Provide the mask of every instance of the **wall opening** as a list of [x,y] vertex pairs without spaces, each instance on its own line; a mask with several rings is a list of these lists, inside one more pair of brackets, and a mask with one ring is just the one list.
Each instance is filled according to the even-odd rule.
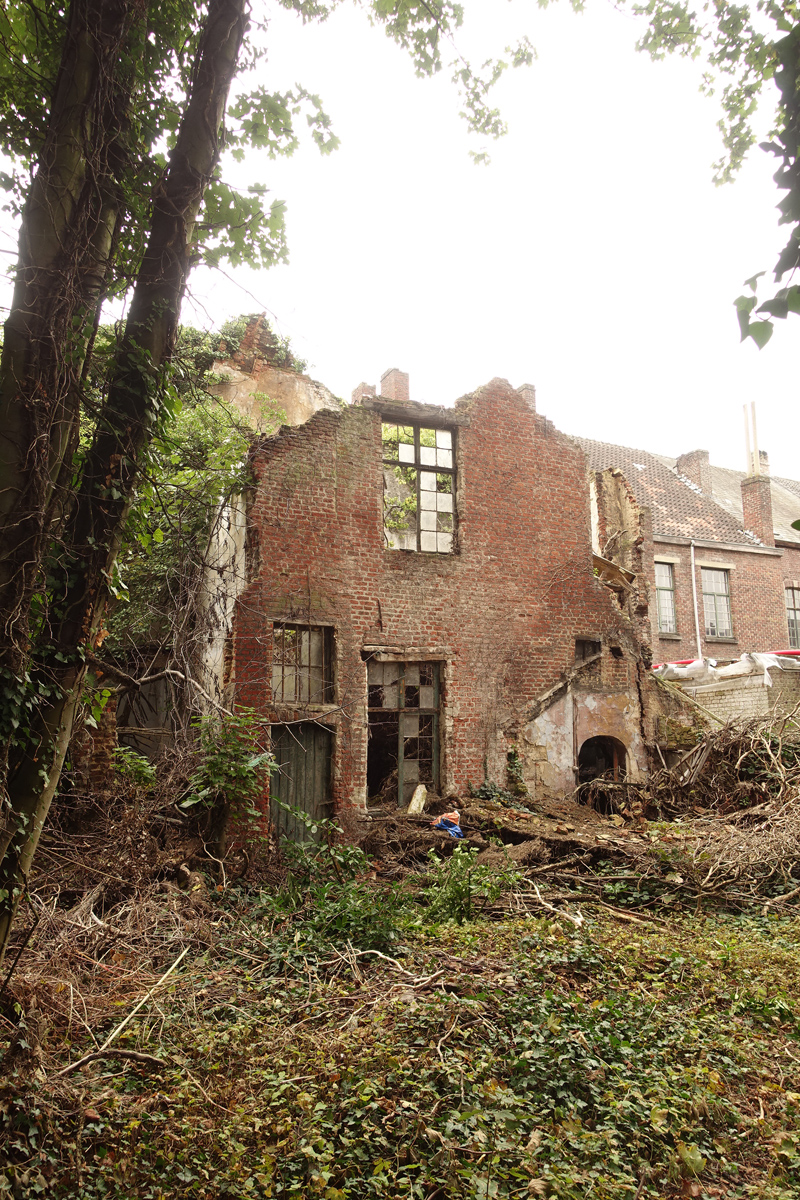
[[580,748],[578,766],[579,783],[590,782],[602,776],[618,782],[625,773],[626,763],[626,750],[624,745],[615,738],[607,736],[596,736],[586,740]]
[[383,662],[373,658],[368,661],[368,722],[367,791],[372,801],[406,806],[419,782],[435,790],[439,786],[439,664],[432,662]]
[[[622,781],[626,773],[627,752],[623,743],[610,736],[596,736],[586,740],[581,747],[578,758],[579,800],[601,813],[608,814],[617,810],[615,793],[620,793],[613,785]],[[605,789],[603,783],[609,784]]]

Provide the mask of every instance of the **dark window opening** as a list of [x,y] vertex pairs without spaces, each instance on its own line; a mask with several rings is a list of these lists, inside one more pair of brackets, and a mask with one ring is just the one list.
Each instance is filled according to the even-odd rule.
[[575,662],[584,661],[595,656],[601,652],[601,644],[599,640],[587,639],[578,638],[575,642]]
[[610,651],[611,655],[616,659],[623,659],[623,651],[621,647],[617,646],[611,646]]
[[387,549],[419,551],[433,553],[452,553],[454,548],[455,516],[455,487],[454,434],[451,429],[428,428],[415,424],[405,425],[382,423],[384,494],[384,544]]

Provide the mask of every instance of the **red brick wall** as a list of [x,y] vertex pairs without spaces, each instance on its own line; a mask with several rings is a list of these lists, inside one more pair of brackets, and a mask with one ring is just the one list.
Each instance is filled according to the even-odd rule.
[[[442,788],[459,791],[488,777],[505,783],[505,752],[525,716],[526,705],[554,683],[573,662],[575,637],[597,638],[633,650],[634,636],[613,595],[593,576],[585,458],[579,446],[560,433],[503,380],[495,380],[457,406],[457,450],[458,553],[443,555],[383,550],[382,518],[381,415],[367,406],[316,414],[307,424],[264,440],[255,457],[257,485],[250,513],[260,569],[238,601],[236,633],[238,700],[269,711],[268,668],[270,618],[335,625],[337,700],[341,706],[335,767],[335,799],[339,808],[363,804],[366,760],[366,668],[360,654],[363,644],[440,657],[446,664],[443,703]],[[632,720],[638,720],[632,659],[617,660],[604,651],[602,684],[614,691],[630,690]]]
[[[696,563],[716,563],[733,566],[729,576],[733,640],[709,639],[705,638],[700,565],[696,566],[697,595],[703,656],[721,659],[737,659],[744,652],[786,649],[788,641],[783,584],[787,554],[800,554],[794,551],[769,554],[720,548],[711,549],[695,547]],[[681,560],[673,564],[678,634],[678,638],[669,638],[658,634],[654,573],[651,577],[652,601],[650,608],[655,662],[691,659],[697,655],[692,594],[690,546],[659,542],[655,539],[654,556]]]
[[743,527],[753,533],[766,545],[775,545],[774,537],[770,479],[768,475],[748,476],[740,482],[743,507]]

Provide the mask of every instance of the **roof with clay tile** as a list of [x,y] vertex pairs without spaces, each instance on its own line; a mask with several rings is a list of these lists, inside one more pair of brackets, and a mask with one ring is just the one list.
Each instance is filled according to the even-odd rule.
[[704,495],[698,486],[675,469],[674,462],[649,452],[578,437],[577,441],[585,452],[590,470],[600,470],[616,467],[622,470],[639,504],[651,509],[654,537],[680,537],[745,545],[762,545],[759,540],[742,529],[741,502],[737,515],[712,497]]

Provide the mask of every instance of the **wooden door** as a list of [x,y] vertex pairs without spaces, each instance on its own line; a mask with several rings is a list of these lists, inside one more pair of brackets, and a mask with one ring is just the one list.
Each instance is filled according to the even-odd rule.
[[[294,841],[308,840],[310,836],[301,820],[283,806],[301,810],[317,821],[331,817],[333,812],[331,793],[331,773],[333,745],[333,731],[315,722],[310,721],[296,724],[272,726],[272,748],[277,764],[270,783],[271,797],[279,802],[271,804],[271,821],[276,834],[279,838],[284,836]],[[318,832],[315,839],[320,840],[322,834]]]

